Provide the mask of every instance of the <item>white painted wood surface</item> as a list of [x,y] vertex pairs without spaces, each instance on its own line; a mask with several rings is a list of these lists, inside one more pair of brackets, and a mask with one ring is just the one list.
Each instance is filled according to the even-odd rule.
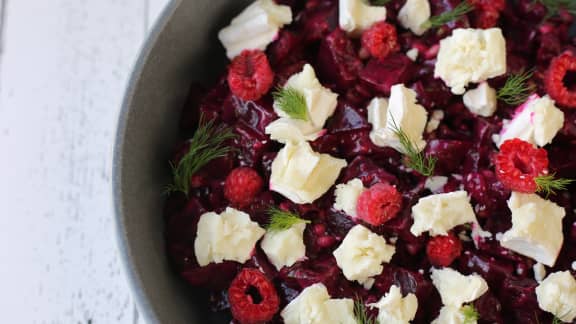
[[167,0],[0,0],[5,5],[0,24],[1,45],[0,64],[0,323],[141,323],[131,298],[116,249],[111,192],[111,154],[117,118],[124,88],[135,58],[148,29]]

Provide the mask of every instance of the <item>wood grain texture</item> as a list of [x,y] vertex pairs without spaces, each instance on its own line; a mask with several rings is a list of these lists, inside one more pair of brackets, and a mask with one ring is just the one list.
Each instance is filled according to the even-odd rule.
[[0,258],[2,262],[0,269],[0,307],[4,323],[140,323],[120,264],[115,237],[111,187],[111,164],[116,122],[124,89],[134,61],[149,26],[166,0],[12,0],[3,0],[6,4],[3,15],[2,51],[0,55],[0,147],[1,151],[0,186]]

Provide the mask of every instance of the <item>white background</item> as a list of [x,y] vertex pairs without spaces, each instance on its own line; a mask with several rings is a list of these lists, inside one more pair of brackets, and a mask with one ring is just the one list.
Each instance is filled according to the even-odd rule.
[[3,9],[0,15],[0,314],[1,323],[83,323],[142,323],[132,301],[116,250],[111,187],[111,153],[122,96],[133,62],[150,26],[168,0],[0,0]]

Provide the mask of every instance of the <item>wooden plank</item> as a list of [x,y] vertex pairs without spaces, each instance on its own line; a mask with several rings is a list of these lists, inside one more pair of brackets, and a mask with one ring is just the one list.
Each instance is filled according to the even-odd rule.
[[126,81],[146,30],[146,0],[8,0],[4,15],[3,52],[0,58],[0,144],[2,160],[0,171],[0,193],[2,197],[2,214],[0,218],[0,256],[3,265],[0,269],[0,306],[3,322],[11,323],[138,323],[138,318],[119,263],[114,234],[111,186],[111,154],[118,111]]

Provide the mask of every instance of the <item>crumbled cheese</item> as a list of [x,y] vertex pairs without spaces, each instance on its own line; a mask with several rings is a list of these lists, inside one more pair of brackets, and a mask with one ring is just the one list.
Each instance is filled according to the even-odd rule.
[[436,130],[439,126],[445,115],[443,110],[434,110],[432,113],[431,117],[426,126],[426,133],[430,133]]
[[276,39],[280,28],[292,22],[292,12],[290,6],[278,5],[272,0],[257,0],[250,5],[235,18],[231,21],[230,25],[226,27],[219,32],[218,36],[223,45],[226,49],[228,58],[232,59],[246,49],[256,49],[265,50],[268,45]]
[[283,88],[291,88],[296,90],[304,96],[307,107],[308,120],[302,120],[290,118],[284,111],[279,108],[277,102],[274,103],[274,110],[281,117],[271,123],[266,127],[265,132],[271,136],[271,139],[284,143],[291,142],[312,141],[319,137],[323,132],[324,125],[327,119],[334,114],[337,104],[337,99],[338,95],[322,85],[319,81],[312,66],[306,63],[301,72],[295,74],[290,77]]
[[349,280],[354,280],[362,284],[367,288],[371,287],[374,281],[372,277],[381,273],[383,269],[383,263],[390,261],[395,252],[395,247],[392,245],[388,245],[383,237],[371,232],[369,229],[361,225],[355,225],[348,233],[339,247],[333,253],[340,269],[342,269],[344,276]]
[[572,266],[572,270],[576,271],[576,261],[575,261],[573,263],[572,261],[571,268]]
[[497,93],[495,89],[491,88],[487,82],[483,82],[475,89],[469,90],[465,93],[463,97],[463,101],[466,107],[473,113],[480,116],[486,117],[490,117],[495,113],[497,106]]
[[448,181],[448,177],[442,176],[434,176],[426,178],[425,187],[434,193],[436,193],[442,189],[447,183]]
[[440,311],[439,316],[430,324],[475,324],[478,322],[475,320],[473,321],[469,319],[466,319],[462,311],[462,307],[448,306],[443,306]]
[[360,36],[362,32],[367,29],[373,24],[380,21],[385,21],[387,12],[385,6],[372,6],[362,0],[339,0],[339,25],[341,29],[351,34],[351,36]]
[[340,172],[347,164],[345,160],[335,158],[327,154],[320,154],[313,151],[307,142],[301,142],[297,144],[288,143],[284,148],[280,150],[273,162],[271,167],[270,190],[280,193],[295,203],[300,204],[311,203],[325,193],[335,182],[338,177]]
[[417,60],[419,53],[418,49],[416,48],[412,48],[406,52],[406,55],[410,60],[415,61]]
[[563,272],[557,272],[550,274],[547,278],[542,281],[536,289],[536,293],[539,306],[542,310],[549,312],[563,321],[571,323],[576,317],[576,280],[568,270]]
[[543,264],[541,263],[536,263],[533,267],[534,277],[537,282],[541,282],[546,276],[546,270]]
[[306,226],[305,222],[294,225],[288,229],[281,231],[269,231],[265,234],[261,244],[262,249],[265,253],[273,265],[279,270],[283,267],[293,265],[295,262],[304,258],[306,249],[303,238],[303,234]]
[[455,29],[450,37],[445,38],[440,41],[440,47],[435,68],[435,77],[441,78],[451,90],[455,94],[463,94],[467,85],[471,82],[478,83],[494,77],[502,75],[506,73],[506,42],[499,28],[492,28],[488,29]]
[[384,147],[388,146],[392,147],[401,153],[405,153],[404,148],[400,143],[395,131],[395,128],[401,129],[420,151],[427,145],[423,139],[422,134],[426,126],[427,118],[427,113],[425,109],[416,102],[416,93],[411,89],[407,88],[402,84],[397,84],[391,87],[391,95],[387,105],[382,99],[376,98],[371,101],[368,107],[368,120],[372,125],[372,130],[370,134],[371,141],[377,146]]
[[445,268],[441,269],[432,269],[431,279],[440,294],[443,304],[447,306],[460,307],[464,304],[474,301],[488,291],[488,286],[485,280],[480,276],[475,274],[466,276],[450,268]]
[[400,23],[404,28],[409,29],[415,34],[419,36],[425,33],[427,29],[424,24],[428,21],[431,15],[431,10],[430,5],[428,0],[407,0],[403,7],[400,10],[398,14],[398,19]]
[[420,199],[417,204],[412,207],[412,215],[414,219],[414,223],[409,231],[416,236],[420,236],[423,232],[429,231],[431,236],[440,235],[447,235],[449,230],[458,225],[469,223],[478,223],[467,194],[464,190],[454,192],[432,195]]
[[228,207],[225,211],[220,214],[212,212],[204,213],[200,218],[197,227],[197,236],[194,243],[195,255],[200,266],[205,266],[211,263],[220,263],[226,260],[243,263],[249,259],[256,243],[265,233],[265,230],[259,227],[258,223],[251,221],[249,215],[241,211]]
[[414,319],[418,308],[418,301],[416,295],[410,293],[403,298],[400,288],[394,284],[388,292],[376,303],[370,304],[367,306],[379,309],[378,318],[378,323],[399,324],[407,324]]
[[518,138],[539,146],[544,146],[552,142],[558,131],[563,127],[564,121],[564,113],[555,106],[555,102],[547,95],[541,98],[537,95],[532,95],[527,102],[518,107],[512,120],[504,125],[499,139],[495,142],[499,147],[504,141],[515,138]]
[[563,243],[562,220],[565,215],[565,210],[553,202],[546,200],[535,194],[528,194],[513,192],[508,202],[508,206],[512,213],[512,228],[503,234],[501,241],[502,246],[518,253],[529,257],[548,266],[554,266],[555,262]]
[[353,299],[331,299],[325,286],[321,283],[317,283],[306,288],[282,310],[281,315],[285,324],[300,324],[304,323],[311,324],[323,324],[327,323],[344,324],[356,324],[353,308],[354,304]]
[[361,180],[356,178],[351,180],[345,184],[340,184],[336,186],[335,193],[335,201],[333,206],[335,210],[340,210],[344,212],[349,216],[356,217],[357,213],[356,214],[357,200],[361,194],[365,189]]

